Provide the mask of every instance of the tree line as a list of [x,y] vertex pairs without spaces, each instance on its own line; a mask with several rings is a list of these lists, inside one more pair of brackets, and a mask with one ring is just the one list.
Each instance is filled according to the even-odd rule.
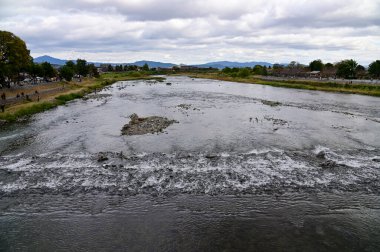
[[[112,66],[114,65],[109,64],[105,64],[101,65],[102,71],[107,72],[117,72],[136,71],[143,71],[147,72],[151,70],[153,70],[149,68],[149,66],[146,62],[142,67],[140,67],[136,65],[132,65],[126,64],[128,65],[121,65],[123,64]],[[152,69],[154,70],[156,69]]]
[[232,68],[226,67],[221,72],[227,76],[245,78],[253,74],[255,75],[291,77],[309,77],[332,78],[336,78],[353,79],[358,78],[363,79],[380,78],[380,60],[373,61],[367,69],[363,66],[358,64],[355,60],[351,59],[343,60],[334,64],[330,63],[324,63],[319,59],[311,61],[308,65],[301,64],[295,61],[293,61],[288,64],[275,64],[272,66],[265,66],[257,65],[252,68],[238,68],[236,67]]

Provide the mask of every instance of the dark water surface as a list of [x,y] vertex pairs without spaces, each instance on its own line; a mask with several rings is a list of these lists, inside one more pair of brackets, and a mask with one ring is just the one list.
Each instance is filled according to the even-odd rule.
[[[119,82],[98,94],[38,115],[26,123],[12,125],[0,129],[0,251],[277,251],[380,251],[380,98],[363,96],[295,90],[181,77],[168,77],[171,86],[147,81]],[[141,116],[164,116],[179,122],[168,127],[163,133],[138,136],[121,136],[121,129],[133,112]],[[99,151],[109,159],[98,163]]]

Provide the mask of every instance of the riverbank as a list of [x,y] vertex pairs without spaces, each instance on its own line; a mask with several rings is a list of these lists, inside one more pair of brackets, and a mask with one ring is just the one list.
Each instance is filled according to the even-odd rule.
[[[89,93],[99,91],[103,88],[112,84],[118,81],[145,79],[153,79],[159,81],[163,81],[163,77],[154,77],[147,74],[136,72],[126,72],[122,73],[107,73],[102,75],[98,78],[85,78],[81,81],[61,82],[53,83],[45,85],[38,85],[34,86],[0,90],[5,93],[7,98],[7,105],[4,113],[0,113],[0,125],[21,120],[30,116],[64,104],[75,99],[82,98]],[[19,97],[16,97],[17,94],[23,94]]]
[[209,73],[205,74],[188,74],[189,77],[198,78],[212,79],[226,81],[254,84],[268,85],[276,87],[292,88],[297,89],[313,90],[354,94],[366,95],[380,97],[380,85],[375,85],[363,83],[357,84],[344,83],[330,82],[324,82],[300,80],[266,80],[258,76],[250,76],[246,78],[232,77],[224,75],[217,73]]

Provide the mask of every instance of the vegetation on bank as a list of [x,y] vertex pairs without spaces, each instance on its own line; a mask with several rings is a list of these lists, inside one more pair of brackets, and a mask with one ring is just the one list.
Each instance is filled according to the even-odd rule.
[[267,80],[251,74],[242,76],[231,77],[222,73],[210,73],[206,74],[189,74],[189,76],[197,78],[215,79],[218,80],[238,82],[242,83],[257,84],[268,85],[278,87],[291,88],[298,89],[313,90],[345,93],[367,95],[380,97],[380,85],[362,84],[364,83],[357,84],[347,83],[327,82],[323,82],[303,80]]
[[12,105],[7,108],[5,113],[0,113],[0,120],[2,123],[13,122],[44,111],[57,107],[75,99],[82,98],[87,94],[95,91],[95,90],[99,91],[103,88],[112,84],[118,81],[145,79],[151,79],[163,82],[164,78],[151,76],[145,72],[126,72],[122,73],[106,73],[97,78],[87,78],[80,82],[63,82],[57,83],[57,86],[65,85],[67,87],[61,91],[57,92],[52,95],[38,101],[25,101],[24,103]]

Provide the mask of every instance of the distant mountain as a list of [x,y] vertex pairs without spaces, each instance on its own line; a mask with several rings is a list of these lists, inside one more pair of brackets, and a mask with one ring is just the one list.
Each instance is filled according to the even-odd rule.
[[144,61],[137,61],[133,63],[128,63],[125,65],[136,65],[141,67],[145,64],[148,64],[149,68],[158,68],[156,67],[165,68],[170,68],[174,66],[176,66],[176,64],[170,63],[165,63],[153,61],[148,61],[142,60]]
[[266,62],[237,62],[223,61],[220,61],[216,62],[212,62],[204,64],[197,65],[195,66],[207,68],[210,67],[221,69],[228,67],[232,68],[235,67],[240,68],[249,67],[253,67],[257,65],[265,66],[270,67],[268,66],[273,66],[273,64]]
[[[110,64],[114,66],[117,65],[136,65],[142,67],[145,63],[146,65],[147,63],[150,68],[155,68],[159,67],[164,68],[170,68],[176,65],[176,64],[171,63],[167,63],[152,61],[148,61],[145,60],[141,61],[137,61],[133,63],[108,63],[94,62],[90,62],[88,63],[93,63],[97,66],[99,66],[102,64]],[[64,65],[69,60],[64,60],[56,58],[46,55],[34,58],[34,62],[36,63],[40,63],[47,62],[54,65]]]
[[[240,68],[247,67],[253,67],[256,65],[267,66],[273,66],[273,64],[266,62],[239,62],[221,61],[216,62],[212,62],[203,64],[196,65],[192,65],[197,67],[208,68],[210,67],[215,68],[222,69],[226,67],[236,67]],[[102,64],[110,64],[114,66],[117,65],[133,65],[142,66],[147,63],[150,68],[158,68],[156,67],[165,68],[170,68],[177,65],[172,63],[167,63],[152,61],[148,61],[145,60],[141,61],[137,61],[133,63],[111,63],[91,62],[88,63],[93,63],[97,66],[100,66]],[[38,57],[37,56],[34,60],[35,63],[39,63],[48,62],[54,65],[63,65],[69,60],[64,60],[56,58],[46,55]]]
[[36,63],[40,63],[47,62],[54,65],[64,65],[67,61],[68,60],[63,60],[46,55],[45,55],[43,56],[42,56],[34,58],[34,62]]

